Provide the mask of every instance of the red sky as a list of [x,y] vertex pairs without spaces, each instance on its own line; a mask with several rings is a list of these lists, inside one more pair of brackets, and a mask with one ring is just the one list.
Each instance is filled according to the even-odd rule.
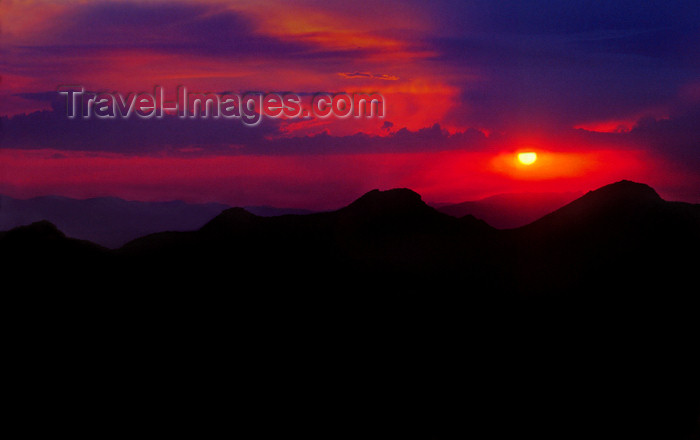
[[[651,184],[665,198],[700,202],[700,29],[700,7],[694,2],[616,2],[612,5],[589,1],[570,2],[566,8],[546,2],[435,1],[381,1],[360,5],[345,1],[150,1],[34,1],[0,2],[0,193],[18,197],[52,194],[81,197],[109,195],[140,200],[218,201],[234,205],[269,205],[321,209],[340,207],[372,188],[410,187],[430,202],[457,202],[505,192],[534,191],[586,191],[623,178]],[[60,107],[59,85],[80,85],[89,91],[141,92],[160,85],[173,92],[179,84],[198,92],[288,91],[307,96],[314,93],[380,92],[386,99],[386,115],[383,119],[263,120],[258,127],[245,127],[237,121],[68,121]],[[527,168],[516,161],[517,151],[538,151],[539,160]]]

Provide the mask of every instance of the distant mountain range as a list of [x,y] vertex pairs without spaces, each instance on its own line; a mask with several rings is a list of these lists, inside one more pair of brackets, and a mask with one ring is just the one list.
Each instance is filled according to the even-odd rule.
[[[410,275],[410,284],[447,277],[460,279],[483,290],[506,291],[540,291],[582,289],[593,281],[599,281],[601,271],[612,270],[628,275],[643,266],[684,264],[693,246],[700,241],[700,205],[665,201],[648,185],[622,181],[591,192],[520,228],[499,230],[473,215],[455,217],[440,211],[456,212],[469,205],[462,204],[437,210],[427,205],[417,193],[407,189],[369,192],[344,208],[328,212],[278,215],[263,217],[243,208],[228,208],[218,204],[190,205],[180,202],[153,203],[131,202],[109,198],[78,200],[49,197],[20,201],[4,197],[1,211],[4,224],[31,222],[44,213],[49,213],[52,218],[5,232],[6,239],[17,236],[56,237],[60,234],[105,246],[149,228],[158,230],[133,239],[107,254],[118,262],[144,259],[171,267],[183,265],[205,269],[222,265],[244,268],[246,275],[274,269],[302,277],[309,266],[324,270],[316,279],[349,272],[394,274],[399,281]],[[553,203],[554,198],[535,196],[535,200]],[[280,214],[284,211],[266,208],[257,211]],[[87,240],[86,234],[96,236],[101,240]],[[115,239],[105,236],[115,230]],[[71,214],[72,207],[81,215]]]
[[[700,299],[697,282],[700,254],[700,205],[665,201],[648,185],[623,180],[590,192],[522,227],[500,230],[471,215],[455,217],[430,207],[410,189],[373,190],[337,211],[262,217],[241,208],[226,208],[195,229],[146,234],[114,250],[68,236],[46,220],[0,232],[0,264],[13,341],[31,335],[27,351],[43,353],[34,344],[59,334],[50,359],[62,359],[72,341],[80,341],[70,353],[91,355],[93,346],[124,344],[140,361],[118,368],[142,371],[149,360],[161,366],[147,375],[147,384],[166,373],[170,362],[226,371],[248,406],[279,408],[282,430],[311,416],[314,438],[387,438],[438,439],[465,438],[489,431],[496,438],[530,437],[544,439],[698,439],[700,408],[697,353],[697,328]],[[182,393],[172,376],[156,392]],[[88,374],[100,362],[120,362],[111,355],[95,361],[80,374]],[[208,383],[206,374],[199,378],[205,387],[218,390],[222,383]],[[307,415],[305,400],[324,402]],[[182,345],[196,349],[197,355],[183,356]],[[42,375],[44,362],[31,364]]]
[[[245,268],[244,273],[249,274],[274,270],[289,277],[306,276],[307,267],[316,267],[318,274],[314,279],[324,280],[349,273],[382,273],[398,286],[405,281],[413,288],[419,285],[435,284],[437,279],[450,279],[468,284],[478,291],[527,292],[586,291],[599,283],[610,285],[612,281],[603,278],[609,275],[627,284],[643,268],[647,279],[662,266],[686,267],[693,246],[700,243],[700,205],[665,201],[647,185],[622,181],[589,193],[525,226],[507,230],[498,230],[472,215],[456,218],[428,206],[419,195],[408,189],[369,192],[346,207],[335,211],[314,214],[260,217],[240,208],[227,209],[199,229],[185,232],[161,232],[133,240],[115,252],[120,257],[168,262],[169,268],[198,255],[196,262],[209,270],[220,265]],[[664,277],[654,281],[668,283]]]
[[[197,229],[230,206],[218,203],[191,204],[180,201],[156,202],[128,201],[114,197],[101,197],[85,199],[78,199],[56,196],[46,196],[27,199],[19,199],[0,195],[0,230],[6,230],[44,220],[52,223],[70,237],[91,241],[109,248],[117,248],[136,238],[149,234],[164,231],[185,231]],[[472,215],[499,229],[512,228],[527,224],[557,209],[581,195],[581,193],[530,193],[497,195],[480,200],[440,206],[438,211],[457,217]],[[245,210],[258,216],[265,217],[293,214],[311,214],[311,210],[265,206],[244,206]]]
[[[128,201],[113,197],[104,197],[85,199],[78,199],[55,196],[38,197],[29,199],[18,199],[0,195],[0,230],[5,230],[39,221],[49,221],[70,237],[88,240],[109,248],[117,248],[131,240],[147,234],[168,230],[175,231],[185,231],[199,228],[212,218],[231,206],[217,203],[191,204],[180,201],[154,202]],[[253,206],[244,208],[257,215],[264,216],[310,213],[310,211],[298,209],[285,209],[266,206]]]
[[536,220],[545,215],[571,202],[583,194],[579,192],[550,192],[548,193],[523,193],[501,194],[474,201],[468,201],[455,204],[442,205],[435,208],[442,212],[457,217],[472,215],[485,221],[489,224],[500,229],[514,228],[522,226]]

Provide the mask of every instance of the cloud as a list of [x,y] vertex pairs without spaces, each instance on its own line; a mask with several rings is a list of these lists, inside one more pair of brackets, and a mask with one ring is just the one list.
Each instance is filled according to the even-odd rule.
[[353,79],[377,79],[391,81],[395,81],[399,79],[397,76],[388,74],[380,74],[364,72],[342,72],[338,74],[344,78]]
[[[492,148],[497,138],[482,139],[475,127],[502,135],[502,144],[507,146],[518,132],[563,140],[560,148],[585,148],[585,141],[613,143],[620,149],[634,143],[677,159],[693,155],[694,136],[690,126],[698,121],[691,111],[661,118],[678,106],[679,91],[699,77],[698,2],[667,1],[571,2],[472,1],[440,0],[430,4],[409,1],[401,13],[419,18],[420,26],[386,30],[384,35],[351,19],[338,20],[339,1],[324,9],[323,2],[303,4],[319,12],[323,22],[335,18],[325,28],[288,30],[292,20],[276,33],[261,24],[261,14],[251,14],[251,9],[234,11],[217,2],[75,2],[23,46],[11,47],[0,68],[29,77],[25,84],[2,83],[15,98],[39,103],[47,99],[33,81],[42,75],[52,81],[65,81],[83,73],[110,87],[133,71],[139,80],[166,74],[207,74],[228,73],[251,59],[247,81],[288,81],[309,89],[333,90],[365,80],[392,89],[397,96],[392,103],[392,127],[383,127],[384,137],[316,135],[291,139],[276,121],[265,119],[259,128],[244,127],[239,121],[67,121],[50,111],[3,119],[4,148],[34,148],[53,145],[65,149],[102,149],[133,152],[202,146],[205,152],[237,145],[236,154],[304,154],[310,152],[483,148]],[[390,53],[387,47],[356,44],[382,35],[381,43],[401,41],[398,49],[419,49],[432,55],[427,63],[358,62],[363,56]],[[632,120],[644,112],[653,115],[629,132],[605,136],[570,129],[584,122],[607,120]],[[150,54],[179,55],[202,72],[175,72],[173,65],[154,61]],[[411,112],[444,110],[445,114],[410,124]],[[297,5],[281,7],[275,18],[295,13],[293,19],[308,18]],[[447,91],[444,106],[428,100],[438,85]],[[457,146],[459,136],[444,134],[444,126],[468,134],[465,145]],[[346,44],[327,44],[330,37],[347,38]],[[118,62],[127,64],[112,77],[108,76]],[[382,4],[385,13],[399,6]],[[142,59],[133,53],[137,51],[146,53]],[[383,17],[370,19],[382,25]],[[338,23],[339,33],[330,34]],[[397,109],[407,114],[395,117]],[[341,61],[327,64],[330,57]]]
[[204,57],[233,57],[237,59],[275,57],[281,60],[316,59],[367,57],[375,53],[382,53],[385,48],[367,46],[329,47],[320,32],[310,34],[319,38],[302,38],[296,35],[270,33],[261,27],[261,17],[246,11],[231,9],[217,2],[187,2],[183,1],[142,3],[130,2],[101,1],[79,4],[73,4],[60,15],[52,19],[53,25],[37,33],[43,36],[34,38],[32,43],[23,44],[14,48],[37,53],[67,56],[95,55],[109,51],[129,50],[150,51],[182,55],[189,54]]
[[[264,117],[258,126],[249,127],[237,119],[226,119],[180,118],[172,115],[160,118],[142,119],[137,117],[109,119],[92,118],[88,119],[79,118],[69,119],[66,115],[64,98],[53,93],[52,110],[0,117],[0,147],[10,149],[51,149],[69,151],[101,151],[134,154],[151,154],[161,152],[198,154],[257,155],[290,155],[356,153],[384,153],[486,148],[487,140],[483,133],[472,129],[451,134],[438,124],[414,131],[402,128],[393,132],[388,132],[394,125],[388,121],[383,125],[385,136],[378,136],[361,133],[343,136],[333,136],[325,132],[313,135],[289,137],[283,129],[284,121]],[[38,92],[34,97],[40,99],[51,95]],[[342,124],[345,120],[338,120],[336,124]]]
[[277,132],[277,121],[263,118],[262,124],[254,128],[246,126],[240,119],[181,119],[177,117],[142,119],[135,116],[127,119],[119,118],[114,119],[82,118],[69,119],[66,114],[65,101],[54,99],[51,103],[52,109],[25,114],[0,117],[0,148],[33,149],[49,148],[68,151],[105,151],[135,154],[150,154],[156,152],[203,147],[209,152],[227,151],[234,145],[253,144],[262,140],[267,135]]
[[241,57],[267,55],[292,56],[312,50],[310,46],[296,42],[290,42],[257,33],[251,18],[241,13],[202,3],[174,2],[170,3],[96,2],[72,7],[65,15],[57,18],[57,23],[51,31],[53,37],[41,43],[25,48],[65,54],[88,53],[129,49],[152,50],[168,53],[192,53],[204,56],[232,56]]

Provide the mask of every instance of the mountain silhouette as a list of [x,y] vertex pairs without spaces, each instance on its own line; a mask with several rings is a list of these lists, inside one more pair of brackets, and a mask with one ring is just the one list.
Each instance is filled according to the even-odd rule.
[[129,241],[144,235],[164,230],[191,230],[201,226],[229,206],[215,203],[201,204],[190,204],[179,201],[159,202],[146,202],[128,201],[113,197],[100,197],[81,200],[72,198],[52,196],[39,197],[23,200],[0,195],[0,231],[42,220],[50,221],[71,237],[92,241],[106,247],[117,248]]
[[630,217],[644,215],[644,210],[649,210],[666,203],[652,188],[647,185],[624,180],[590,192],[561,208],[545,216],[536,222],[537,226],[527,225],[531,228],[545,228],[567,223],[576,225],[609,219],[613,221],[630,221]]
[[[91,241],[109,248],[117,248],[132,240],[145,235],[162,231],[185,231],[197,229],[230,206],[218,203],[187,203],[180,201],[153,202],[129,201],[114,197],[101,197],[82,199],[54,196],[46,196],[27,199],[17,199],[0,194],[0,230],[6,230],[44,220],[49,221],[70,237]],[[289,214],[306,214],[312,212],[307,210],[279,208],[270,206],[246,206],[245,209],[260,216],[269,216]]]
[[34,262],[51,258],[62,259],[68,256],[74,256],[84,258],[91,258],[105,253],[106,249],[87,241],[69,238],[54,225],[47,221],[40,221],[25,226],[21,226],[5,232],[0,232],[0,252],[4,257],[19,258],[31,257]]
[[[386,191],[372,190],[345,207],[334,211],[300,215],[288,215],[272,217],[258,217],[240,208],[227,209],[197,231],[177,233],[169,232],[150,235],[133,241],[118,250],[119,255],[137,258],[146,254],[151,261],[168,261],[168,267],[183,262],[205,266],[205,270],[232,263],[245,273],[265,277],[260,272],[283,271],[290,280],[306,274],[312,267],[315,273],[313,280],[320,283],[335,277],[358,279],[355,275],[374,273],[382,274],[382,281],[395,286],[419,282],[433,282],[436,275],[483,257],[491,252],[479,252],[492,237],[493,228],[472,217],[457,219],[437,211],[426,204],[417,193],[407,189],[394,189]],[[486,272],[460,268],[460,272],[471,273],[476,277],[483,277]],[[198,254],[197,262],[191,262],[188,255]],[[351,291],[355,287],[341,286],[340,289]]]
[[[621,181],[593,191],[525,226],[507,230],[497,230],[473,216],[455,218],[428,206],[418,194],[408,189],[372,190],[346,206],[335,211],[262,217],[241,208],[226,209],[198,229],[155,233],[135,239],[113,252],[68,238],[48,240],[34,225],[31,234],[20,228],[5,233],[3,249],[26,238],[34,249],[44,241],[54,248],[61,242],[92,260],[95,253],[117,263],[127,273],[147,260],[150,266],[165,271],[187,268],[181,274],[191,274],[193,283],[199,282],[197,271],[217,273],[215,268],[237,268],[246,275],[264,278],[266,273],[281,271],[293,279],[312,279],[319,284],[338,276],[358,281],[368,274],[377,275],[391,286],[412,291],[424,286],[464,283],[481,297],[499,297],[503,295],[580,294],[594,284],[597,292],[619,291],[618,284],[665,283],[668,273],[690,271],[696,260],[694,249],[700,242],[700,206],[691,204],[665,201],[649,186],[629,181]],[[646,281],[635,279],[634,273],[644,273]],[[309,270],[314,270],[315,276],[308,277]]]
[[[279,431],[264,431],[274,437],[291,430],[316,438],[462,438],[490,431],[496,439],[524,435],[545,439],[574,438],[697,439],[699,406],[696,324],[700,302],[695,279],[700,262],[700,205],[665,201],[647,185],[622,180],[595,190],[524,226],[500,231],[473,216],[457,218],[431,208],[411,189],[373,190],[335,211],[262,217],[241,208],[226,209],[195,230],[158,232],[135,239],[115,251],[68,237],[46,221],[0,233],[0,257],[6,285],[31,286],[35,294],[20,290],[9,295],[27,334],[38,332],[33,341],[76,323],[71,338],[89,338],[88,347],[128,340],[128,349],[166,373],[169,361],[229,372],[250,409],[248,418],[259,425],[271,417],[280,421]],[[196,348],[201,355],[187,360],[177,357],[182,343]],[[222,387],[202,374],[207,389]],[[158,358],[168,340],[172,355]],[[131,381],[148,386],[142,377]]]
[[650,186],[628,181],[620,181],[591,192],[532,223],[509,232],[515,245],[518,263],[518,273],[536,279],[528,289],[542,290],[545,283],[552,292],[558,289],[601,292],[632,290],[648,291],[653,283],[670,287],[678,277],[668,277],[669,273],[689,271],[695,260],[693,249],[700,241],[700,206],[677,202],[665,202]]

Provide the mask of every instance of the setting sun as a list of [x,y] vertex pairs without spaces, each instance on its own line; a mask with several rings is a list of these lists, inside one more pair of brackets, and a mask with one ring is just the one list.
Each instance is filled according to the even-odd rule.
[[534,163],[537,159],[537,154],[534,152],[524,152],[518,154],[518,159],[522,164],[526,165],[530,165]]

